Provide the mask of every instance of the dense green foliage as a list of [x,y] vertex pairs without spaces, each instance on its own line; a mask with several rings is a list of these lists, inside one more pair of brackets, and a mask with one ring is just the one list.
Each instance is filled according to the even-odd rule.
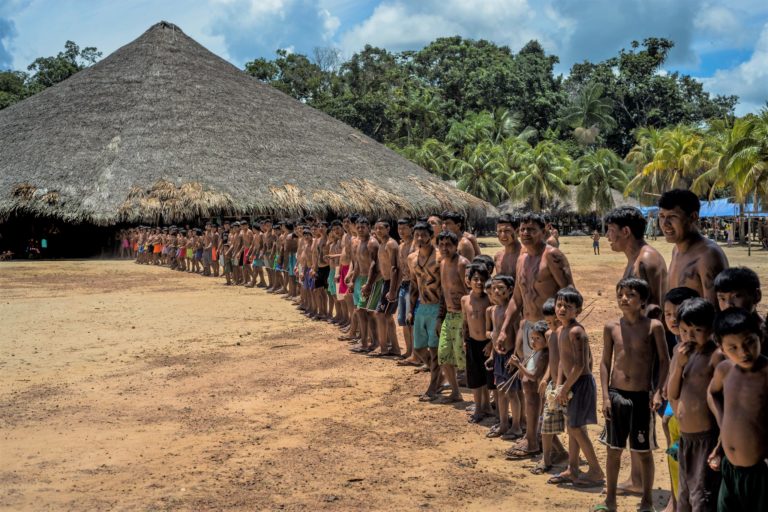
[[[614,206],[610,189],[627,190],[643,200],[675,186],[689,186],[702,195],[768,196],[768,113],[734,119],[735,96],[710,96],[693,77],[661,71],[673,43],[667,39],[649,38],[600,63],[584,62],[573,65],[567,79],[553,73],[559,57],[547,54],[538,42],[532,40],[517,53],[488,41],[464,39],[457,36],[437,39],[421,50],[395,53],[369,45],[344,62],[335,48],[317,48],[311,56],[279,50],[274,60],[259,58],[245,64],[245,72],[293,97],[355,127],[444,179],[454,180],[460,188],[496,204],[510,198],[536,210],[550,208],[568,195],[568,184],[575,185],[579,210],[602,213]],[[58,56],[37,58],[25,71],[0,71],[0,109],[61,81],[96,61],[102,54],[92,47],[81,49],[69,40]]]

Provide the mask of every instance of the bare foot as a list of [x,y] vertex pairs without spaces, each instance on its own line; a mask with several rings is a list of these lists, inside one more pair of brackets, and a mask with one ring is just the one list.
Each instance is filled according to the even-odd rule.
[[642,486],[634,484],[630,479],[617,484],[617,492],[627,494],[642,495]]

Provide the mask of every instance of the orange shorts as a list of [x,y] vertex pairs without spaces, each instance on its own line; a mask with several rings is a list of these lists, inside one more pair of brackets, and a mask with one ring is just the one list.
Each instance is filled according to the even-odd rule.
[[212,261],[217,261],[217,255],[218,257],[217,250],[215,247],[212,247]]
[[134,251],[138,251],[138,243],[134,243],[133,248]]
[[155,244],[153,249],[153,253],[158,254],[162,252],[163,246],[160,244]]

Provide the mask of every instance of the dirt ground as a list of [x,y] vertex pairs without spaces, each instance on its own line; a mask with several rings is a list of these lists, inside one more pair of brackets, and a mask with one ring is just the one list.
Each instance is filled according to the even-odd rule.
[[[487,427],[468,424],[464,407],[418,403],[417,396],[426,385],[426,375],[384,360],[351,354],[332,327],[308,321],[285,301],[257,290],[221,286],[222,281],[119,261],[0,262],[0,508],[8,510],[167,510],[243,509],[252,510],[585,510],[600,500],[600,491],[546,485],[546,477],[529,474],[530,462],[507,462],[501,453],[509,444],[485,438]],[[596,360],[601,356],[601,324],[617,315],[612,288],[623,270],[623,255],[612,254],[603,240],[603,255],[593,257],[589,238],[563,238],[562,248],[571,261],[577,285],[585,295],[587,326]],[[662,451],[656,452],[656,506],[661,507],[668,497],[668,474]],[[731,264],[750,264],[763,276],[768,260],[762,251],[747,259],[745,248],[727,250]],[[621,510],[635,510],[639,498],[621,497]],[[670,248],[662,241],[656,243],[668,259]],[[495,252],[495,240],[486,240],[488,253]],[[596,441],[600,426],[589,429]],[[605,460],[604,450],[598,445],[598,458]]]

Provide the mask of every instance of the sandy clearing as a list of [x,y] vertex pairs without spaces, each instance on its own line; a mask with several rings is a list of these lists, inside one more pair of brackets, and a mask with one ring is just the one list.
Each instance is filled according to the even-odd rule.
[[[599,500],[599,490],[584,491],[550,486],[527,471],[528,463],[505,461],[501,453],[507,443],[484,438],[485,427],[466,424],[465,408],[417,403],[426,378],[394,363],[350,354],[333,328],[306,320],[286,302],[257,290],[221,286],[220,281],[122,262],[94,261],[17,262],[0,264],[0,468],[0,508],[11,510],[161,509],[356,510],[362,509],[509,510],[585,509]],[[585,322],[596,358],[600,357],[602,322],[617,315],[612,290],[623,266],[623,256],[607,253],[595,258],[588,238],[563,238],[563,248],[573,265],[576,282],[594,309]],[[732,264],[750,263],[761,274],[766,268],[764,252],[748,258],[743,248],[727,250]],[[667,489],[667,471],[661,451],[657,452],[657,488]],[[621,498],[622,510],[635,510],[637,498]],[[656,493],[658,506],[669,494],[662,490]],[[670,247],[660,241],[659,248],[668,256]],[[600,427],[593,427],[590,432],[595,440]]]

